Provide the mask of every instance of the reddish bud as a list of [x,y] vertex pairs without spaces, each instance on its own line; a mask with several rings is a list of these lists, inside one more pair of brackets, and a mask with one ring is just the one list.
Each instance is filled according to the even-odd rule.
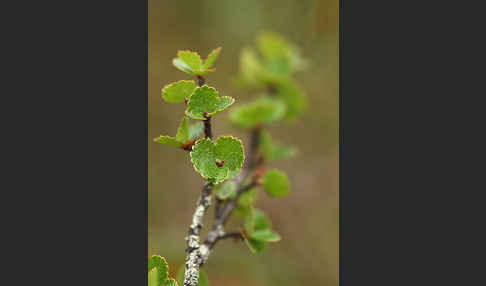
[[224,165],[225,161],[223,160],[221,161],[215,161],[215,163],[218,167],[222,167]]
[[194,146],[195,142],[196,141],[187,141],[181,148],[184,150],[188,151],[192,151],[192,147]]

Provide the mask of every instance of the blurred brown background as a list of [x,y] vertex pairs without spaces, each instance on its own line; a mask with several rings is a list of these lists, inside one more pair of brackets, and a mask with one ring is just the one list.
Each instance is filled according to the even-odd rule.
[[[159,135],[174,135],[184,112],[184,104],[166,104],[161,98],[161,87],[168,83],[189,77],[171,65],[178,49],[191,49],[199,52],[203,58],[214,48],[221,46],[223,50],[215,65],[217,71],[206,76],[207,83],[223,94],[234,97],[237,103],[252,96],[235,88],[232,81],[238,70],[239,52],[245,46],[254,45],[256,35],[264,29],[282,34],[300,47],[303,55],[311,61],[309,69],[295,76],[304,88],[309,99],[309,109],[297,124],[278,126],[270,131],[277,141],[297,147],[300,151],[296,158],[271,164],[289,173],[292,188],[290,196],[282,199],[271,198],[260,192],[256,205],[265,211],[282,237],[280,242],[270,244],[264,253],[252,254],[243,243],[234,244],[229,240],[218,243],[208,262],[204,267],[212,286],[235,285],[338,285],[338,38],[338,0],[253,0],[231,1],[227,0],[197,1],[149,0],[149,100],[148,112],[149,200],[149,254],[160,254],[168,259],[171,275],[175,276],[178,269],[184,262],[186,245],[184,240],[203,181],[193,168],[186,152],[155,143],[151,140]],[[230,127],[225,120],[228,113],[224,112],[213,120],[213,131],[216,136],[231,134],[239,137],[247,144],[249,138],[245,134]],[[208,224],[213,214],[211,207],[208,217]]]

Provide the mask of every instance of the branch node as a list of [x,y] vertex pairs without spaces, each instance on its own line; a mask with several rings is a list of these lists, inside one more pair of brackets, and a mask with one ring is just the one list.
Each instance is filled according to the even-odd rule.
[[204,85],[205,84],[205,80],[202,76],[198,75],[197,77],[198,81],[198,84],[200,87]]

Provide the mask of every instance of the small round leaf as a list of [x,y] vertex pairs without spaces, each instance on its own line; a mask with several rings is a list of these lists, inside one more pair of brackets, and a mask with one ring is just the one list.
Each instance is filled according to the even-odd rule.
[[288,194],[290,190],[290,184],[288,178],[286,174],[276,169],[273,169],[268,171],[265,175],[263,179],[263,186],[266,192],[270,195],[276,197],[282,197]]
[[221,51],[221,47],[218,48],[213,50],[207,57],[207,58],[204,63],[203,67],[204,69],[208,69],[211,68],[214,63],[218,57]]
[[282,118],[285,113],[285,104],[281,100],[265,97],[263,97],[258,99],[251,103],[237,107],[232,111],[230,115],[230,119],[231,123],[240,128],[246,129],[250,129],[258,125],[264,124],[268,124],[276,121]]
[[213,88],[205,85],[196,89],[189,100],[186,111],[186,115],[194,119],[198,119],[203,120],[216,114],[217,113],[222,111],[234,103],[234,99],[227,96],[219,97],[219,93]]
[[163,257],[156,255],[154,255],[148,259],[148,272],[150,273],[152,270],[157,269],[155,274],[150,274],[157,277],[158,284],[156,285],[160,286],[163,286],[166,281],[168,277],[168,265],[166,261]]
[[183,80],[166,85],[162,90],[162,98],[166,101],[170,103],[181,103],[185,101],[185,99],[189,98],[193,92],[196,88],[195,82],[191,80]]
[[[202,177],[215,183],[221,182],[227,178],[230,171],[236,171],[241,169],[244,159],[244,155],[243,146],[240,140],[231,136],[221,136],[214,142],[206,138],[197,141],[190,154],[192,162],[196,171],[200,173]],[[220,162],[220,167],[215,163]]]

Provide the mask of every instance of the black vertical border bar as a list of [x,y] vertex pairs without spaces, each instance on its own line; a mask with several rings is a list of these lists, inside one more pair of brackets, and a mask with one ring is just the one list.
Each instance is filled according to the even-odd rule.
[[11,51],[5,53],[10,62],[3,63],[9,69],[4,81],[11,89],[4,98],[18,103],[3,103],[4,110],[14,113],[3,121],[16,130],[15,134],[2,134],[3,141],[12,140],[12,147],[2,149],[14,157],[11,163],[5,164],[7,170],[4,180],[12,180],[1,198],[5,205],[13,208],[2,216],[14,227],[2,229],[5,237],[10,236],[12,241],[4,244],[13,253],[8,259],[10,267],[6,274],[12,275],[12,281],[25,281],[29,284],[80,285],[147,285],[148,213],[148,1],[89,1],[65,2],[5,3],[13,6],[4,7],[9,32],[2,40]]

